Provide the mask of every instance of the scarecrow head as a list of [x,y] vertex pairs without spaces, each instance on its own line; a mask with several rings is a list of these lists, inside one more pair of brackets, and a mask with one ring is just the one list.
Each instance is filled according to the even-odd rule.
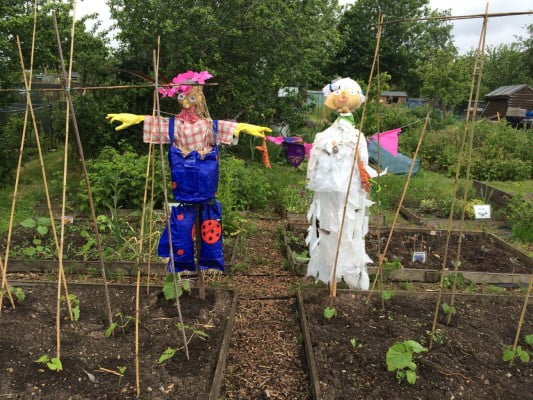
[[361,104],[365,101],[365,97],[362,92],[361,88],[357,82],[349,78],[343,78],[326,85],[323,89],[323,93],[326,99],[324,103],[326,107],[341,113],[349,113],[359,108]]
[[187,72],[179,74],[172,79],[172,83],[178,86],[173,86],[169,88],[160,88],[159,93],[164,97],[175,97],[183,109],[193,112],[204,118],[209,118],[209,115],[203,91],[203,85],[207,79],[209,79],[213,76],[207,71],[196,72],[192,71],[187,71]]

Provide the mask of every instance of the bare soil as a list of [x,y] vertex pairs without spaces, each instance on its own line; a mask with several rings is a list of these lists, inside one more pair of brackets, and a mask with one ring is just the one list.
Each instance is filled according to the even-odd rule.
[[[480,232],[466,232],[462,234],[460,253],[461,264],[459,270],[481,272],[523,274],[530,274],[533,270],[533,260],[524,255],[520,257],[510,251],[498,237]],[[396,230],[393,234],[385,256],[389,260],[398,260],[404,268],[432,269],[441,270],[446,249],[447,231],[429,229],[425,230],[412,229],[410,230]],[[366,237],[366,248],[370,258],[376,262],[379,258],[378,254],[384,251],[389,234],[389,230],[381,230],[379,237],[373,229]],[[448,246],[447,263],[447,269],[454,270],[453,263],[457,257],[459,242],[459,236],[458,232],[452,232]],[[289,232],[296,237],[291,244],[291,249],[298,252],[306,250],[305,241],[306,232],[300,227],[295,227]],[[413,252],[426,252],[426,262],[413,261]]]
[[[221,393],[221,399],[281,399],[307,400],[312,398],[310,382],[303,353],[302,338],[296,304],[295,290],[310,283],[292,272],[287,264],[281,239],[285,220],[253,218],[246,227],[247,236],[238,244],[231,268],[223,275],[209,275],[204,279],[210,287],[235,289],[239,297]],[[63,322],[62,332],[66,340],[62,348],[64,371],[56,374],[33,362],[44,353],[55,356],[55,293],[36,288],[28,295],[28,300],[12,311],[5,303],[0,322],[0,395],[9,394],[14,398],[99,399],[130,398],[134,395],[133,338],[132,327],[110,339],[102,338],[106,325],[101,294],[94,297],[80,293],[82,308],[80,322]],[[466,347],[456,348],[455,332],[462,327],[462,322],[444,329],[448,341],[439,349],[422,355],[432,364],[420,364],[420,383],[426,378],[426,369],[436,362],[428,355],[440,350],[444,361],[447,357],[462,365],[463,370],[448,372],[446,365],[438,367],[440,395],[417,392],[419,385],[405,389],[406,384],[398,385],[384,365],[384,349],[380,348],[356,362],[369,366],[374,375],[356,384],[371,387],[390,386],[390,392],[383,396],[377,392],[360,396],[342,391],[346,386],[340,378],[353,368],[354,360],[349,368],[340,363],[330,368],[326,382],[336,399],[357,399],[452,398],[479,399],[470,396],[469,386],[495,387],[496,396],[484,397],[506,399],[505,394],[518,386],[518,393],[531,394],[520,382],[531,383],[531,367],[517,363],[508,378],[506,369],[500,370],[501,348],[512,343],[517,305],[492,319],[491,305],[485,307],[474,305],[481,318],[464,333],[474,339]],[[158,357],[168,346],[180,346],[179,331],[173,327],[176,322],[176,307],[156,295],[141,299],[141,304],[150,304],[141,317],[141,354],[147,357],[141,364],[143,398],[152,399],[182,398],[186,399],[207,398],[209,379],[201,374],[210,368],[218,354],[218,344],[213,342],[222,326],[216,310],[227,311],[227,300],[208,297],[205,304],[195,296],[184,296],[182,306],[186,322],[204,330],[210,335],[208,341],[194,337],[191,346],[191,361],[186,362],[182,350],[167,364],[157,364]],[[357,350],[351,348],[350,339],[354,338],[365,345],[376,337],[383,346],[393,340],[416,339],[423,341],[433,303],[412,299],[406,302],[413,307],[404,309],[395,296],[390,307],[392,314],[381,314],[376,306],[362,307],[356,295],[345,305],[341,294],[337,302],[340,316],[325,325],[321,318],[323,305],[317,301],[316,329],[324,329],[324,341],[337,344],[334,350],[344,358],[354,358]],[[494,355],[495,374],[501,374],[506,378],[496,382],[491,375],[477,375],[476,352]],[[494,325],[507,326],[506,335],[490,349],[478,345],[488,334],[486,328]],[[125,314],[133,315],[134,292],[115,292],[112,297],[120,302],[117,308]],[[121,382],[116,375],[95,372],[100,366],[115,371],[118,366],[126,366],[127,370]],[[411,329],[417,328],[416,334],[391,325],[381,326],[389,321],[389,315],[396,321],[404,320]],[[399,248],[409,248],[404,257],[411,258],[409,251],[430,238],[419,238],[400,244]],[[466,320],[468,305],[459,305],[458,321]],[[524,333],[532,333],[531,313],[528,309]],[[43,306],[32,305],[32,300],[45,295],[49,298]],[[474,246],[483,255],[479,242],[474,240],[463,244],[463,249]],[[16,287],[15,278],[22,279],[24,275],[12,274],[9,282]],[[24,315],[24,320],[8,320],[12,314]],[[94,374],[99,383],[93,384],[85,371]],[[83,344],[91,335],[96,338],[94,345]],[[86,322],[91,330],[76,333]],[[509,253],[490,259],[493,264],[497,258],[509,259]],[[332,330],[337,339],[325,335],[328,329]],[[188,383],[188,388],[179,385],[183,377]],[[200,352],[207,359],[194,360]],[[42,313],[48,323],[38,322]],[[347,314],[350,308],[361,316]],[[15,395],[15,388],[22,390],[21,395]],[[457,373],[468,377],[464,381]],[[512,325],[504,325],[506,318]],[[111,343],[111,348],[100,347]],[[338,339],[342,333],[347,339]]]
[[[414,355],[418,380],[412,385],[405,381],[398,383],[394,372],[387,371],[385,359],[388,348],[397,341],[414,340],[427,347],[432,326],[436,298],[435,294],[398,294],[381,309],[381,300],[378,294],[373,295],[367,305],[368,294],[341,291],[334,303],[339,315],[327,321],[323,316],[323,310],[328,304],[328,292],[323,290],[304,290],[303,296],[314,356],[318,374],[321,399],[327,400],[386,399],[489,399],[524,400],[533,398],[533,366],[517,360],[512,367],[501,360],[504,347],[513,343],[524,298],[514,297],[459,296],[454,304],[458,311],[450,325],[446,325],[446,317],[441,311],[437,326],[444,339],[443,345],[434,343],[431,351]],[[533,332],[533,311],[527,311],[519,343],[523,348],[529,348],[524,340],[525,335]],[[350,342],[353,338],[356,342],[355,348]]]
[[[114,336],[107,338],[103,334],[108,325],[101,286],[69,284],[69,291],[80,299],[80,316],[78,321],[70,321],[64,305],[61,320],[61,360],[64,370],[60,372],[51,371],[43,364],[34,362],[45,353],[51,358],[56,356],[56,285],[49,283],[41,283],[23,287],[27,298],[14,309],[7,307],[8,300],[4,298],[4,308],[0,317],[0,398],[8,399],[136,399],[134,352],[134,325],[131,321],[124,329],[116,328]],[[141,399],[166,399],[170,398],[205,399],[211,388],[228,315],[233,297],[229,291],[209,290],[204,301],[194,294],[185,294],[180,301],[184,324],[206,333],[206,338],[193,334],[186,328],[190,358],[188,362],[184,350],[178,350],[172,359],[162,364],[158,363],[159,356],[169,347],[183,348],[182,334],[174,325],[179,322],[177,309],[174,302],[165,300],[160,291],[155,289],[147,296],[144,286],[141,291],[141,305],[139,349]],[[121,312],[125,316],[135,316],[135,286],[110,286],[109,290],[114,313]],[[119,367],[126,367],[123,377],[101,369],[119,372]],[[123,324],[118,316],[114,321]]]

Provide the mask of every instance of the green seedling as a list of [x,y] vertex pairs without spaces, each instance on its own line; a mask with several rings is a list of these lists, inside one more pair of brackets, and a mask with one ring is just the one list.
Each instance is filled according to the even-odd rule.
[[432,335],[431,331],[426,331],[426,333],[432,337],[433,342],[438,344],[441,345],[445,343],[445,338],[444,334],[441,329],[436,329],[434,333]]
[[[10,286],[9,285],[8,289],[11,294],[15,296],[18,302],[23,302],[25,299],[26,295],[23,289],[21,288]],[[6,290],[0,290],[0,293],[2,296],[6,294]]]
[[382,272],[383,280],[388,280],[390,276],[393,271],[398,270],[402,268],[400,261],[396,258],[395,257],[393,261],[384,260],[384,261],[382,265]]
[[512,347],[513,346],[508,346],[504,349],[502,358],[504,362],[509,362],[515,359],[518,359],[524,363],[528,363],[530,360],[530,355],[527,350],[523,350],[521,346],[517,346],[517,347],[514,351]]
[[121,382],[127,368],[124,366],[117,366],[117,370],[119,374],[119,378],[117,386],[117,393],[120,388]]
[[[180,323],[176,323],[175,326],[180,331],[186,330],[190,331],[191,335],[187,341],[187,345],[195,336],[203,340],[209,336],[205,331],[196,329],[194,327],[184,324]],[[171,359],[175,356],[176,352],[180,350],[186,346],[176,347],[178,348],[169,347],[161,354],[158,360],[159,364],[163,363]]]
[[445,302],[441,305],[441,307],[443,311],[446,315],[455,315],[457,311],[455,307],[450,305]]
[[35,229],[38,234],[42,236],[46,235],[49,231],[49,226],[51,225],[50,220],[49,218],[42,217],[36,218],[38,219],[29,218],[21,222],[20,225],[26,228],[33,229]]
[[41,363],[47,366],[47,368],[53,371],[60,371],[63,369],[62,364],[59,358],[51,358],[47,355],[46,354],[42,356],[37,360],[34,362]]
[[[172,300],[176,298],[176,292],[174,282],[175,278],[171,273],[165,278],[165,282],[163,286],[162,291],[164,295],[166,300]],[[177,293],[178,297],[182,296],[184,290],[190,293],[190,288],[189,281],[185,280],[180,280],[176,282],[177,289]]]
[[525,341],[528,346],[532,346],[533,348],[533,334],[529,334],[525,336]]
[[391,299],[394,295],[394,291],[390,290],[383,290],[382,295],[383,300],[387,301]]
[[356,342],[358,341],[354,338],[353,337],[350,341],[350,345],[351,345],[353,349],[360,348],[362,347],[362,344]]
[[[77,322],[80,316],[80,301],[79,299],[76,295],[71,293],[68,296],[71,306],[74,320]],[[63,302],[66,302],[66,296],[61,296],[60,300]]]
[[135,321],[134,317],[127,315],[125,315],[121,312],[119,312],[115,314],[115,316],[120,321],[116,321],[112,322],[110,326],[106,329],[104,333],[105,337],[109,337],[113,335],[117,327],[121,329],[123,334],[125,334],[125,329],[128,324],[133,321]]
[[418,377],[416,373],[417,366],[413,360],[413,354],[416,353],[426,352],[429,350],[413,340],[406,340],[406,341],[394,343],[388,350],[386,356],[387,371],[396,371],[396,377],[399,383],[404,379],[411,384],[415,384]]
[[326,307],[323,311],[323,316],[328,320],[336,316],[337,316],[337,311],[335,308],[331,307]]
[[444,288],[449,289],[453,288],[453,285],[455,281],[455,287],[458,289],[463,289],[466,285],[471,283],[469,280],[464,277],[462,273],[457,273],[455,274],[454,273],[447,275],[443,280],[443,286]]

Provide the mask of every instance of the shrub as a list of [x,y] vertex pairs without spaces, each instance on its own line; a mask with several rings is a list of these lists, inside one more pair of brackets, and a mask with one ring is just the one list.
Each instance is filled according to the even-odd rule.
[[20,141],[22,130],[23,121],[21,117],[17,116],[11,116],[4,122],[0,124],[0,186],[4,186],[12,181],[14,176],[14,171],[16,168],[18,160],[18,150],[20,146]]
[[511,224],[511,231],[512,237],[521,241],[529,243],[533,242],[533,200],[519,196],[514,196],[508,207],[509,211],[509,215],[508,219]]
[[[103,149],[98,158],[87,162],[87,167],[95,209],[100,210],[122,208],[138,208],[142,207],[144,193],[147,156],[140,156],[130,151],[120,154],[117,150],[108,147]],[[77,198],[77,206],[82,212],[88,208],[87,194],[84,179],[79,184],[79,190]],[[156,171],[155,186],[155,208],[162,207],[163,198],[161,174]],[[156,154],[156,160],[160,159]],[[151,182],[148,187],[150,191]]]
[[[530,179],[533,175],[533,167],[531,163],[533,156],[533,136],[522,130],[515,129],[503,121],[499,123],[480,121],[474,125],[473,140],[473,149],[471,161],[471,178],[482,180],[517,180]],[[427,132],[420,153],[423,168],[451,175],[455,175],[456,168],[464,131],[464,123],[458,123],[444,130]],[[406,153],[413,150],[419,135],[414,134],[404,137],[400,136],[400,144],[407,148]],[[465,145],[464,157],[461,167],[461,176],[465,176],[468,159]]]

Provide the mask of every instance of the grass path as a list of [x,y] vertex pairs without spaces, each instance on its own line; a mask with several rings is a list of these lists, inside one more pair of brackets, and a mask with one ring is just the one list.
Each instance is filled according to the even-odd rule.
[[[17,194],[14,223],[15,225],[28,218],[35,217],[35,209],[42,209],[42,204],[46,209],[46,200],[40,161],[37,158],[28,162],[22,167]],[[58,195],[61,187],[61,177],[63,166],[63,152],[61,148],[57,150],[45,153],[43,157],[49,190],[51,192],[51,196]],[[0,234],[7,232],[8,228],[12,205],[14,189],[14,183],[0,188]],[[60,171],[59,175],[56,171]]]

